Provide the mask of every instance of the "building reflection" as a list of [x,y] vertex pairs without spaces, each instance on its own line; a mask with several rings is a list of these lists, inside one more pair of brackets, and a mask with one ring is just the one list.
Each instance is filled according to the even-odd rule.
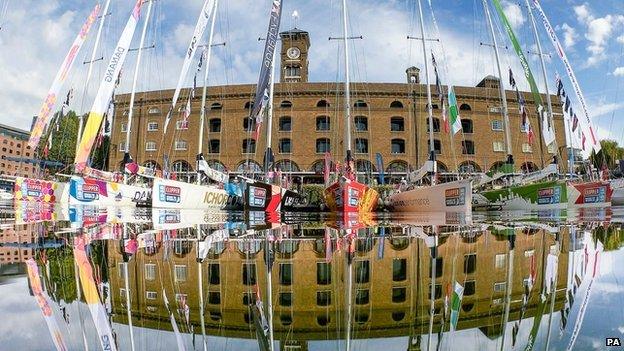
[[[176,236],[170,240],[158,240],[154,247],[140,249],[128,262],[128,285],[130,290],[133,325],[155,329],[172,330],[163,294],[168,300],[183,333],[199,333],[202,319],[207,335],[256,339],[250,306],[255,302],[258,290],[266,309],[269,289],[272,297],[273,333],[283,349],[305,350],[310,340],[345,339],[348,328],[350,338],[381,338],[399,336],[411,337],[406,349],[419,349],[420,335],[449,331],[448,311],[445,302],[455,281],[465,287],[457,329],[478,329],[491,340],[502,336],[507,309],[508,322],[531,318],[544,311],[542,296],[547,295],[545,272],[548,253],[558,256],[553,311],[563,311],[568,280],[568,253],[571,249],[569,228],[563,225],[551,232],[545,229],[522,227],[490,227],[441,228],[436,250],[430,249],[422,234],[432,234],[432,228],[382,227],[359,230],[351,260],[346,246],[339,239],[344,233],[327,229],[332,241],[327,242],[326,229],[283,230],[272,235],[285,237],[270,244],[265,236],[266,231],[238,236],[212,244],[204,261],[197,260],[199,245],[198,236],[202,239],[211,232],[209,228],[179,230],[175,232],[159,232],[158,235]],[[118,245],[116,250],[109,247],[108,258],[113,321],[128,324],[123,264],[128,258]],[[352,273],[352,300],[347,302],[348,268]],[[271,287],[267,282],[267,261],[272,262]],[[534,280],[533,289],[526,295],[531,276]],[[513,269],[510,280],[507,274],[511,261]],[[187,306],[190,312],[187,324],[184,312]],[[267,255],[268,244],[273,248],[273,255]],[[200,293],[204,304],[202,317]]]

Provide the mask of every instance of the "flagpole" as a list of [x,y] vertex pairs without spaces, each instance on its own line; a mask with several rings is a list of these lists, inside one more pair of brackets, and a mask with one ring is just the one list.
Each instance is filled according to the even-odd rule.
[[355,169],[350,169],[351,159],[352,159],[351,150],[352,145],[351,130],[351,114],[350,91],[350,76],[349,55],[347,19],[347,5],[346,0],[342,0],[343,34],[344,58],[345,79],[344,88],[344,104],[345,134],[344,138],[345,142],[345,146],[346,160],[347,164],[345,168],[350,170],[353,174],[357,173]]
[[[133,81],[129,105],[126,130],[125,143],[124,165],[130,162],[130,138],[132,122],[138,78],[141,61],[146,33],[151,13],[153,2],[152,0],[145,0],[149,2],[147,11],[145,19],[143,26],[137,55],[137,59],[134,72]],[[138,145],[137,148],[138,151]]]
[[503,78],[498,47],[496,37],[492,20],[487,2],[487,0],[482,0],[483,5],[486,18],[488,23],[494,50],[498,73],[500,96],[502,103],[506,144],[507,154],[507,164],[514,165],[511,137],[510,126],[506,93],[503,83]]
[[207,96],[207,90],[209,70],[209,66],[212,49],[212,45],[218,5],[218,0],[215,0],[212,10],[212,17],[210,34],[209,34],[204,65],[205,67],[203,84],[202,99],[200,114],[200,122],[198,142],[197,167],[197,176],[196,183],[201,185],[201,173],[199,163],[203,158],[203,149],[204,129],[206,112]]
[[433,170],[432,171],[431,184],[435,186],[436,180],[436,174],[437,168],[435,164],[436,159],[435,154],[434,138],[433,113],[431,89],[429,79],[429,69],[427,57],[427,51],[425,34],[423,13],[422,10],[421,0],[418,0],[418,8],[420,20],[421,38],[423,52],[425,75],[425,80],[427,95],[427,99],[428,103],[427,107],[429,127],[429,160],[434,162]]

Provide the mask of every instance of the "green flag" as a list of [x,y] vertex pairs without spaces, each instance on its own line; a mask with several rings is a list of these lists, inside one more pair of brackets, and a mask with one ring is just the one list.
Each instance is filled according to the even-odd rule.
[[459,312],[461,305],[461,301],[463,297],[464,288],[457,282],[454,283],[454,289],[451,301],[451,306],[450,323],[451,331],[456,330],[457,325],[459,316]]
[[452,134],[455,134],[461,130],[462,128],[457,101],[452,85],[449,89],[448,95],[449,113],[451,125]]

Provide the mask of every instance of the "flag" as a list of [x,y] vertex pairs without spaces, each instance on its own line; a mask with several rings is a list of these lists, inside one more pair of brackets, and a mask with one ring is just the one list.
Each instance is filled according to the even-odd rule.
[[572,131],[575,132],[578,126],[579,119],[578,118],[575,113],[573,119]]
[[440,78],[438,72],[437,63],[432,52],[432,61],[435,75],[436,79],[436,91],[438,95],[442,110],[442,118],[445,132],[448,133],[449,131],[449,122],[447,117],[445,105],[444,100],[444,96]]
[[453,135],[460,131],[462,128],[460,116],[456,98],[453,87],[449,87],[448,98],[449,109],[450,121],[452,132]]
[[323,169],[324,180],[325,184],[328,184],[330,175],[331,161],[331,155],[329,152],[325,152],[324,163],[324,171]]
[[180,129],[188,129],[188,123],[191,112],[191,101],[193,93],[192,89],[191,92],[190,92],[186,103],[181,110],[181,114],[182,122],[180,126]]
[[381,154],[382,153],[376,153],[376,158],[377,168],[379,171],[379,184],[382,185],[384,184],[384,169],[383,158]]
[[582,150],[585,151],[586,136],[585,136],[584,132],[581,132],[581,136]]
[[451,310],[450,323],[451,331],[456,330],[457,325],[459,316],[459,312],[461,305],[461,301],[463,297],[464,288],[456,281],[454,285],[454,289],[453,294],[451,300]]
[[520,92],[518,88],[511,68],[509,68],[509,82],[511,86],[515,91],[519,107],[519,112],[521,116],[521,131],[527,134],[527,142],[532,145],[534,140],[534,135],[532,127],[528,116],[528,112],[526,108],[526,102],[523,96]]

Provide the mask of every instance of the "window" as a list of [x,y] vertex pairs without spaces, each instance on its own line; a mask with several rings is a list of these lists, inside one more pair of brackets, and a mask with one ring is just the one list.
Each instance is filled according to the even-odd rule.
[[363,116],[357,116],[354,118],[355,130],[356,131],[360,132],[364,131],[368,131],[368,124],[367,117]]
[[329,306],[331,303],[331,291],[317,291],[316,298],[318,307],[319,306]]
[[317,324],[320,326],[326,326],[330,323],[331,319],[330,316],[326,315],[320,315],[318,316],[317,317]]
[[532,257],[534,255],[535,251],[534,249],[529,249],[531,250],[525,250],[524,252],[524,256],[528,258],[528,257]]
[[174,146],[175,150],[187,150],[188,146],[187,142],[183,140],[176,140]]
[[155,280],[156,276],[156,265],[154,264],[145,264],[144,267],[145,276],[145,280],[151,281]]
[[127,125],[126,123],[122,123],[121,126],[121,132],[127,132]]
[[476,265],[477,259],[476,254],[468,254],[464,256],[464,273],[466,274],[470,274],[475,272],[476,270]]
[[281,102],[280,105],[281,108],[291,108],[293,107],[293,103],[291,101],[285,100]]
[[392,117],[391,120],[390,125],[391,123],[390,130],[394,132],[403,131],[405,130],[404,119],[403,117]]
[[175,281],[178,282],[185,282],[187,278],[187,269],[186,265],[175,265]]
[[215,139],[211,140],[210,139],[208,153],[215,154],[221,153],[220,152],[220,140],[213,140]]
[[[443,275],[443,270],[444,264],[443,257],[438,257],[434,259],[435,265],[435,275],[437,279]],[[429,276],[431,279],[431,273],[432,275],[431,269],[429,269]]]
[[[434,290],[434,295],[435,293],[434,299],[440,299],[442,295],[442,285],[440,284],[436,284]],[[429,284],[428,290],[428,294],[430,300],[431,298],[431,284]]]
[[326,100],[320,100],[319,102],[318,100],[316,107],[321,107],[325,108],[330,107],[330,105],[328,101]]
[[402,281],[406,280],[407,272],[407,263],[406,259],[394,259],[393,262],[393,281]]
[[402,321],[404,319],[405,315],[405,313],[403,312],[392,312],[392,317],[393,321],[398,322]]
[[189,126],[189,122],[188,119],[183,119],[185,120],[180,120],[176,121],[176,129],[179,130],[188,130]]
[[320,139],[316,139],[316,153],[323,153],[330,152],[331,148],[330,139],[324,138]]
[[355,141],[355,153],[361,153],[365,154],[368,153],[368,140],[363,138],[356,138]]
[[221,119],[219,118],[213,118],[209,120],[209,131],[215,133],[217,133],[221,131]]
[[463,141],[462,142],[462,154],[467,155],[474,155],[475,153],[475,151],[474,142],[469,140],[465,140]]
[[356,312],[355,316],[354,317],[355,322],[359,324],[365,324],[369,319],[369,314],[365,312]]
[[398,303],[405,302],[406,300],[406,288],[404,287],[393,287],[392,290],[392,302],[394,303]]
[[149,115],[156,115],[161,113],[161,110],[160,109],[156,107],[153,107],[149,109],[148,112]]
[[288,78],[296,78],[301,76],[301,68],[298,66],[286,66],[285,69],[285,77]]
[[468,280],[470,281],[466,281],[464,285],[464,296],[471,296],[475,294],[476,290],[476,282],[473,280]]
[[146,146],[145,150],[148,151],[156,151],[157,149],[157,147],[156,142],[151,141],[147,141],[149,142],[146,142]]
[[146,299],[153,300],[155,300],[157,297],[157,292],[151,291],[146,291]]
[[503,122],[500,120],[494,120],[492,121],[491,122],[491,127],[493,131],[503,131]]
[[292,280],[293,276],[292,273],[293,265],[290,263],[284,263],[279,265],[280,269],[279,271],[280,275],[280,284],[283,285],[288,285],[286,286],[292,285]]
[[287,116],[283,116],[285,117],[280,117],[279,122],[279,131],[290,131],[292,130],[292,126],[291,117]]
[[156,122],[149,122],[148,125],[148,131],[158,131],[158,123]]
[[506,254],[497,254],[495,257],[495,267],[496,269],[500,269],[505,267],[506,258]]
[[465,103],[460,105],[460,110],[465,111],[471,111],[471,106],[467,104],[466,105]]
[[288,154],[292,152],[292,146],[291,139],[286,139],[288,138],[284,139],[280,139],[279,142],[278,147],[279,153],[284,153]]
[[531,153],[533,152],[531,144],[527,143],[523,143],[522,146],[522,152],[525,153]]
[[317,284],[320,285],[327,285],[331,284],[331,263],[320,262],[318,263],[317,264]]
[[246,131],[250,132],[255,130],[256,126],[256,120],[250,117],[245,117],[243,121],[243,129]]
[[249,101],[247,101],[244,106],[244,109],[249,109],[253,108],[254,104],[253,102]]
[[282,306],[287,306],[285,307],[292,306],[292,300],[293,296],[292,293],[288,292],[283,292],[279,294],[279,304]]
[[[437,118],[433,118],[433,132],[440,132],[440,120]],[[427,125],[427,132],[431,131],[430,130],[429,125],[429,120],[428,118],[426,123]]]
[[402,139],[392,139],[391,144],[391,153],[394,154],[404,154],[405,152],[405,141]]
[[399,101],[395,101],[397,100],[393,101],[390,105],[390,108],[403,108],[403,104]]
[[319,131],[329,131],[331,126],[330,123],[330,117],[328,116],[320,116],[316,118],[316,130]]
[[494,284],[494,288],[493,288],[495,293],[501,293],[505,291],[506,287],[506,282],[497,282],[495,283]]
[[255,153],[256,148],[256,144],[255,140],[251,139],[244,139],[242,145],[242,151],[244,154],[247,153]]
[[438,155],[442,154],[442,149],[440,140],[436,139],[434,139],[434,150],[436,155]]
[[[125,152],[125,142],[120,142],[118,145],[118,151],[121,152]],[[4,167],[4,164],[3,165]]]
[[359,100],[355,102],[354,105],[355,108],[364,108],[368,107],[367,103],[366,102],[362,100]]
[[247,263],[243,264],[243,284],[246,285],[255,285],[256,283],[256,265],[253,263]]
[[496,152],[505,152],[505,150],[504,143],[501,141],[494,141],[493,144],[493,151]]
[[469,134],[473,133],[473,121],[469,119],[461,119],[462,130],[464,134]]
[[208,293],[208,304],[218,305],[221,301],[220,296],[220,292],[211,291],[209,292]]
[[220,267],[218,263],[210,263],[208,266],[208,276],[209,284],[213,285],[217,285],[220,284]]
[[213,110],[220,110],[224,107],[223,106],[221,103],[217,102],[213,103],[212,102],[210,109]]
[[370,294],[368,289],[358,289],[356,290],[355,299],[355,303],[358,305],[365,305],[369,303],[370,299]]
[[368,261],[357,261],[355,266],[356,282],[357,284],[368,283],[370,280],[370,262]]

